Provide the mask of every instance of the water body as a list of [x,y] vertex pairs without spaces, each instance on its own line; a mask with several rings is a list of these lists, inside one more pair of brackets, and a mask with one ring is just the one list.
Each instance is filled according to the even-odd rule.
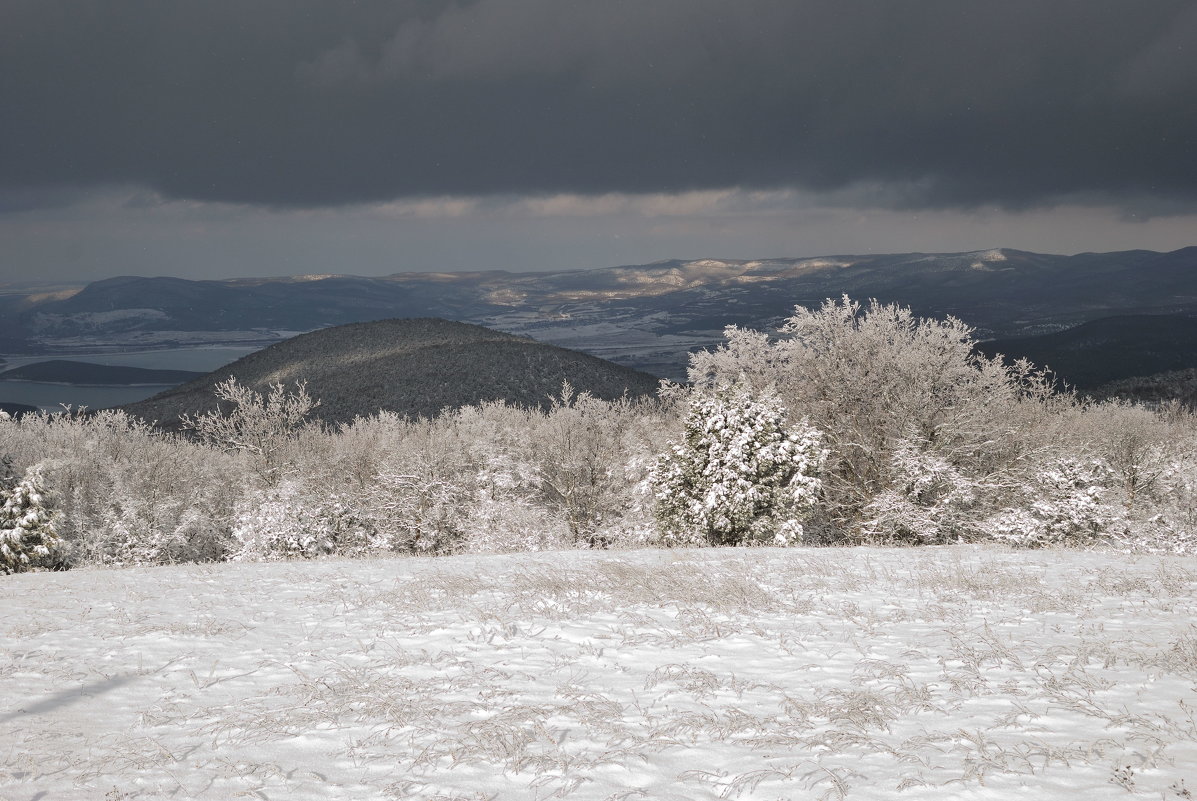
[[50,411],[61,411],[64,404],[73,408],[84,407],[91,409],[105,408],[141,400],[169,388],[174,385],[102,386],[74,385],[20,381],[0,381],[0,400],[34,406]]
[[[259,349],[255,347],[231,347],[221,346],[165,349],[118,353],[84,354],[73,352],[61,354],[45,354],[34,357],[7,357],[7,362],[0,367],[0,371],[32,363],[59,358],[105,365],[139,367],[153,369],[173,369],[209,372]],[[59,411],[64,404],[76,407],[84,406],[91,409],[105,408],[145,399],[174,385],[99,386],[0,380],[0,401],[30,405],[51,411]]]

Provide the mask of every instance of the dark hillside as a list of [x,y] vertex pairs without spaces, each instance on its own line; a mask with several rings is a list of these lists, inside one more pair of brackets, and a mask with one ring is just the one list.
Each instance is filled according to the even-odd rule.
[[33,413],[39,411],[38,407],[25,404],[6,402],[0,402],[0,411],[15,417],[19,417],[24,414]]
[[1062,380],[1081,389],[1089,389],[1123,379],[1197,367],[1197,318],[1186,315],[1123,315],[1099,319],[1058,332],[1038,336],[981,342],[977,349],[989,355],[1001,353],[1010,358],[1026,357],[1037,365],[1050,367]]
[[1120,399],[1155,406],[1172,401],[1177,401],[1191,408],[1197,409],[1197,369],[1191,368],[1183,370],[1169,371],[1147,376],[1137,376],[1108,383],[1094,389],[1091,394],[1100,399]]
[[576,389],[607,399],[652,394],[659,381],[653,376],[588,355],[477,326],[436,318],[387,320],[338,326],[297,336],[250,355],[205,376],[142,401],[121,407],[130,413],[174,428],[180,414],[216,408],[213,387],[230,376],[261,392],[274,383],[307,382],[309,394],[322,401],[314,416],[328,423],[344,422],[385,409],[411,416],[433,416],[446,407],[455,408],[495,399],[527,406],[543,405],[567,380]]

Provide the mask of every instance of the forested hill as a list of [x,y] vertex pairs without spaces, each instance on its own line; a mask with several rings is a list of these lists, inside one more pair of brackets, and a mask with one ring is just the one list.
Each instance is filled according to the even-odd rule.
[[1147,376],[1197,367],[1197,318],[1186,314],[1168,315],[1120,315],[1099,319],[1057,332],[1031,337],[993,340],[979,343],[978,350],[990,356],[1000,353],[1009,358],[1025,357],[1037,365],[1049,367],[1058,377],[1070,385],[1083,390],[1090,390],[1102,385],[1139,376]]
[[181,414],[215,409],[214,386],[230,377],[261,392],[275,383],[306,381],[309,393],[321,402],[313,416],[330,423],[341,423],[385,409],[411,416],[433,416],[446,407],[454,408],[498,399],[523,406],[545,406],[550,395],[558,395],[565,380],[578,392],[586,391],[603,399],[651,394],[657,389],[658,378],[592,356],[474,325],[431,318],[386,320],[337,326],[299,335],[252,354],[207,375],[147,399],[121,407],[129,413],[174,428]]

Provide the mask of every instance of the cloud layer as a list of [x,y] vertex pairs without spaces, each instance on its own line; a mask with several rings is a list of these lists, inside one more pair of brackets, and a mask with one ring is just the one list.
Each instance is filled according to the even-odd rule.
[[55,197],[54,189],[118,184],[144,186],[169,197],[278,206],[330,206],[419,196],[677,194],[729,188],[850,192],[869,186],[890,207],[951,208],[994,204],[1017,209],[1061,199],[1129,199],[1167,209],[1197,206],[1197,7],[1189,0],[983,0],[389,0],[22,0],[6,0],[0,32],[0,196],[13,208]]

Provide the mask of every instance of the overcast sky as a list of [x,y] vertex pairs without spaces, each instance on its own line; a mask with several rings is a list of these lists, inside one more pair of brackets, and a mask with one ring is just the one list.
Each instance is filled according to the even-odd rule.
[[760,257],[1012,247],[1058,253],[1139,248],[1167,250],[1197,243],[1197,3],[1186,0],[340,0],[0,0],[0,280],[90,279],[122,274],[216,277],[334,272],[378,274],[412,270],[565,269],[705,256]]

